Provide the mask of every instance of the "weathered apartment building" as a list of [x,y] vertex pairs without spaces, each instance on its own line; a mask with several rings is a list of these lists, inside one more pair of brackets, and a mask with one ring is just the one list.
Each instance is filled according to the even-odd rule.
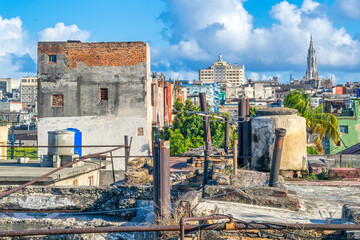
[[[151,138],[152,116],[151,96],[150,51],[149,45],[144,42],[110,42],[82,43],[78,41],[69,41],[65,42],[38,42],[38,135],[39,145],[47,145],[48,139],[48,131],[70,128],[79,129],[82,133],[82,145],[119,145],[124,144],[124,134],[132,138],[131,155],[148,155],[151,150]],[[83,148],[83,155],[103,151],[105,148]],[[124,169],[124,163],[123,159],[116,159],[115,164],[115,169]],[[40,149],[39,154],[46,154],[47,149]],[[123,149],[113,155],[124,155]]]
[[27,105],[30,106],[34,107],[37,101],[37,81],[38,83],[37,77],[23,77],[21,80],[21,89],[20,94],[21,98],[20,98],[22,103]]

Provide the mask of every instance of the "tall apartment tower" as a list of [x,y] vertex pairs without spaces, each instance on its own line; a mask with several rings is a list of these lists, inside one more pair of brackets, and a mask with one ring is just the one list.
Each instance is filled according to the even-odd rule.
[[227,62],[222,60],[222,57],[220,53],[218,61],[214,62],[215,63],[206,69],[200,69],[199,72],[199,81],[203,83],[212,84],[216,82],[217,83],[231,83],[232,85],[239,86],[243,84],[244,84],[245,74],[245,69],[244,65],[239,65],[237,64],[233,65],[227,64]]
[[317,67],[316,54],[313,43],[312,34],[310,37],[310,45],[308,50],[307,63],[306,78],[307,80],[314,79],[318,79],[318,71]]

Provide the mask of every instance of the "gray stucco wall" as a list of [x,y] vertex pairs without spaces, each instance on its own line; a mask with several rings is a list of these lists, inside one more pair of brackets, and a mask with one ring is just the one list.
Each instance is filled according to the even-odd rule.
[[[83,145],[112,145],[124,143],[124,135],[128,135],[129,139],[133,137],[131,155],[146,155],[151,148],[150,143],[151,139],[151,122],[150,89],[151,85],[150,70],[150,52],[147,44],[147,61],[136,65],[124,66],[88,66],[81,62],[77,62],[77,67],[73,68],[64,67],[68,61],[65,54],[56,54],[57,58],[56,64],[48,64],[48,54],[38,53],[38,76],[39,80],[38,89],[38,133],[39,145],[47,145],[47,132],[71,127],[79,129],[83,135],[82,139]],[[51,106],[51,99],[53,94],[63,94],[63,107],[55,107]],[[100,100],[100,88],[108,88],[108,100]],[[83,155],[103,151],[107,148],[95,148],[93,149],[83,149]],[[117,159],[115,169],[123,169],[123,160]],[[39,149],[39,155],[46,154],[47,149]],[[143,136],[138,135],[138,128],[143,128]],[[124,155],[123,151],[119,151],[113,155]],[[61,45],[64,43],[56,43]]]

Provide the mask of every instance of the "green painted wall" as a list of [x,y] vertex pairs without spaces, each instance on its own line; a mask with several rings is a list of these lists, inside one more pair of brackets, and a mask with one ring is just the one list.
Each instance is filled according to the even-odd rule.
[[[356,144],[360,143],[360,99],[354,99],[354,116],[352,117],[344,117],[346,116],[337,117],[338,121],[339,131],[341,140],[341,144],[342,145],[338,146],[332,141],[333,140],[327,139],[324,147],[326,155],[327,154],[335,154],[340,152]],[[348,126],[348,133],[341,133],[340,130],[340,126]]]

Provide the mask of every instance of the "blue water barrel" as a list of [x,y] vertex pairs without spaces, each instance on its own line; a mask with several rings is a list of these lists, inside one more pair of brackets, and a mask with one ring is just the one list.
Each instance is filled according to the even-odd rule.
[[[82,146],[82,132],[79,130],[75,128],[67,128],[66,130],[68,131],[75,132],[74,141],[74,146]],[[74,147],[74,152],[80,156],[82,156],[82,148],[80,147]]]

